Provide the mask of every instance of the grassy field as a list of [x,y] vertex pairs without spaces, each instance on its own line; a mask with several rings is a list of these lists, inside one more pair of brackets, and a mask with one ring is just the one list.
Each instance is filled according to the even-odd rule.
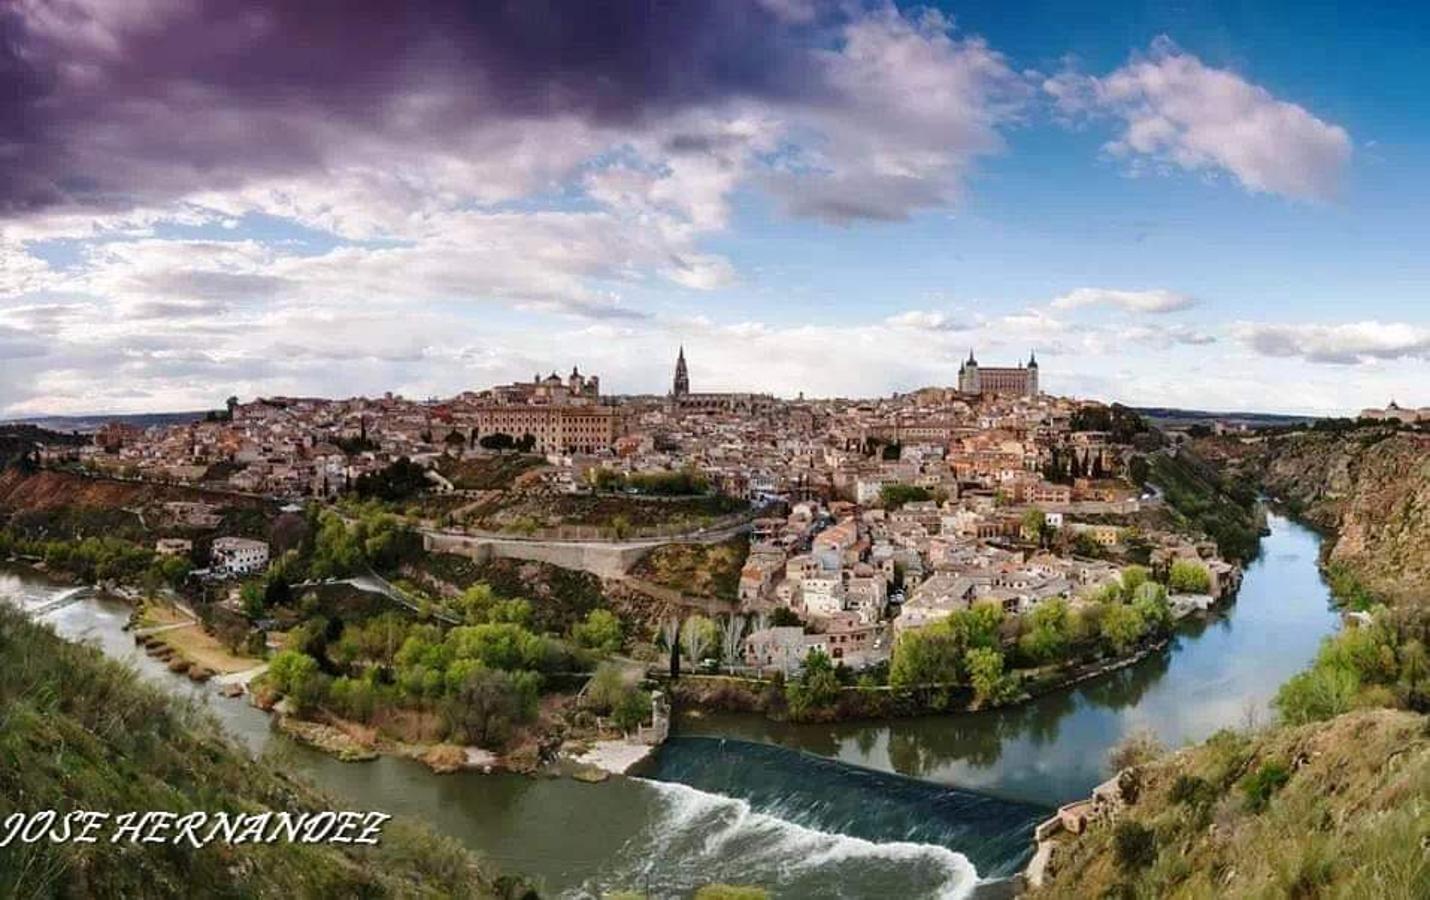
[[202,626],[175,608],[165,603],[151,602],[144,607],[136,624],[140,628],[163,628],[152,637],[173,649],[178,656],[190,663],[218,674],[224,674],[248,670],[260,664],[261,660],[234,654],[227,649],[220,640],[206,632]]

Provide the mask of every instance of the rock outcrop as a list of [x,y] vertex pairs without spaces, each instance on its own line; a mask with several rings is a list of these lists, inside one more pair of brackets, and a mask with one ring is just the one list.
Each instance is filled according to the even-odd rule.
[[1361,428],[1340,432],[1306,432],[1278,436],[1235,448],[1225,441],[1200,450],[1230,466],[1247,468],[1254,472],[1269,493],[1287,503],[1298,515],[1335,533],[1327,543],[1327,562],[1349,568],[1373,591],[1395,597],[1423,589],[1430,580],[1430,436],[1379,428]]

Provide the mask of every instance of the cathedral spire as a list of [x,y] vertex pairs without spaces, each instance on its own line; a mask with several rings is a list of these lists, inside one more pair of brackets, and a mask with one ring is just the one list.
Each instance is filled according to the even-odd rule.
[[689,379],[686,361],[684,356],[682,343],[679,349],[675,370],[672,388],[672,395],[678,397],[687,396],[690,392]]

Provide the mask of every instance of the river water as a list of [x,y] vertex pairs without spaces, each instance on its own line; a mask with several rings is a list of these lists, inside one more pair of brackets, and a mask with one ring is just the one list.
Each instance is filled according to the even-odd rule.
[[[1024,863],[1033,825],[1060,803],[1085,795],[1104,777],[1108,750],[1133,730],[1149,729],[1170,747],[1201,739],[1217,730],[1269,719],[1268,701],[1279,684],[1308,663],[1337,620],[1316,567],[1319,536],[1294,522],[1272,515],[1261,555],[1247,570],[1239,598],[1223,616],[1184,629],[1168,650],[1106,678],[1044,697],[1023,706],[980,714],[820,726],[771,723],[758,717],[718,715],[685,720],[640,776],[589,785],[571,780],[471,773],[439,776],[410,760],[387,758],[365,763],[342,763],[272,732],[267,714],[175,675],[141,653],[122,629],[129,607],[93,597],[44,615],[64,637],[94,642],[108,655],[125,660],[173,692],[207,703],[226,728],[254,751],[276,753],[348,808],[376,809],[423,819],[507,870],[533,876],[549,894],[580,897],[626,888],[657,896],[679,896],[709,882],[756,883],[791,897],[959,897],[979,880],[1007,875]],[[32,576],[0,573],[0,595],[33,610],[68,589]]]

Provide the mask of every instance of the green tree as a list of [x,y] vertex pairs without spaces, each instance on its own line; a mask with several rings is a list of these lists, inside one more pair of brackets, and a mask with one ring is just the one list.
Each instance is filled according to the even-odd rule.
[[598,713],[607,714],[615,707],[625,693],[631,688],[626,675],[621,666],[610,663],[601,663],[587,685],[582,696],[583,704]]
[[880,499],[883,506],[889,509],[896,509],[910,502],[925,501],[931,499],[931,494],[927,489],[920,486],[897,483],[890,483],[882,486],[880,492]]
[[966,661],[970,682],[980,703],[1000,699],[1009,689],[1009,683],[1004,674],[1004,660],[1002,654],[995,650],[985,647],[974,647],[967,652]]
[[686,619],[681,628],[680,641],[686,660],[693,665],[698,665],[707,652],[718,645],[719,637],[719,627],[711,620],[703,616],[696,615]]
[[290,700],[299,716],[306,716],[319,707],[325,698],[327,684],[314,657],[295,651],[284,651],[275,657],[271,663],[267,674],[270,682]]
[[1166,590],[1163,586],[1154,582],[1145,582],[1137,588],[1132,599],[1132,606],[1142,618],[1146,627],[1156,633],[1164,633],[1171,628],[1173,621]]
[[1351,710],[1361,682],[1354,672],[1344,668],[1317,665],[1309,670],[1295,675],[1280,687],[1274,702],[1282,721],[1292,726],[1331,718]]
[[245,616],[251,620],[257,620],[264,617],[266,610],[264,588],[259,582],[250,582],[244,583],[240,589],[240,606]]
[[890,685],[900,688],[923,685],[955,683],[959,678],[963,644],[946,622],[934,622],[921,628],[904,631],[899,637],[894,647],[889,676]]
[[530,672],[504,672],[478,667],[470,673],[446,705],[446,714],[451,731],[460,739],[493,749],[499,748],[510,739],[516,727],[535,716],[539,694],[539,677]]
[[1170,592],[1182,594],[1206,594],[1210,592],[1211,582],[1210,575],[1204,565],[1188,560],[1178,559],[1173,562],[1168,576],[1168,588]]
[[803,625],[802,621],[796,613],[788,607],[784,606],[778,606],[772,612],[769,622],[772,627],[789,627]]
[[1108,604],[1103,610],[1101,624],[1101,636],[1111,649],[1120,654],[1127,652],[1142,637],[1146,630],[1146,624],[1141,614],[1134,607],[1120,604]]
[[1038,604],[1027,618],[1028,631],[1019,638],[1019,651],[1036,663],[1044,663],[1060,657],[1066,649],[1069,639],[1070,622],[1067,601],[1061,598],[1052,598]]
[[516,447],[516,440],[509,434],[501,432],[494,432],[480,437],[478,441],[479,446],[499,453]]
[[1122,592],[1122,598],[1126,601],[1132,600],[1140,587],[1148,582],[1150,578],[1150,573],[1148,569],[1139,565],[1129,565],[1121,570],[1120,577]]
[[651,695],[646,691],[633,687],[622,694],[612,710],[612,723],[624,733],[631,732],[651,718],[653,707]]
[[1045,541],[1047,528],[1047,516],[1042,510],[1034,508],[1025,511],[1022,517],[1021,530],[1022,535],[1026,540],[1035,541],[1041,545]]
[[572,636],[577,644],[600,653],[609,654],[619,653],[623,644],[623,629],[620,619],[608,609],[596,608],[589,613],[584,622],[577,623],[572,630]]
[[1005,615],[1000,605],[986,602],[975,605],[968,612],[955,613],[950,619],[951,625],[956,628],[959,623],[966,623],[966,644],[971,647],[995,648],[1000,645],[999,631]]
[[840,690],[840,683],[830,659],[822,650],[814,650],[807,655],[800,674],[786,686],[786,696],[790,716],[796,720],[808,718],[813,712],[831,707],[837,700]]

